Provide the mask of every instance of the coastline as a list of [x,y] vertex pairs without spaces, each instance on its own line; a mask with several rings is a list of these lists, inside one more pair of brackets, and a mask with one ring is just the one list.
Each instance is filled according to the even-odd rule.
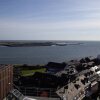
[[10,42],[6,41],[2,41],[1,43],[0,41],[0,48],[1,46],[6,47],[28,47],[41,46],[61,46],[74,45],[80,45],[84,43],[79,42],[73,43],[75,42],[65,42],[67,41],[63,42],[58,41],[60,42],[51,42],[53,41],[49,42],[24,42],[16,41],[18,42],[14,41],[8,41]]

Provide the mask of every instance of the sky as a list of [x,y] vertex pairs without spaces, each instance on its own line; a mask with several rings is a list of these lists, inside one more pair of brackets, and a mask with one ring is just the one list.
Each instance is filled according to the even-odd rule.
[[0,40],[100,40],[100,0],[0,0]]

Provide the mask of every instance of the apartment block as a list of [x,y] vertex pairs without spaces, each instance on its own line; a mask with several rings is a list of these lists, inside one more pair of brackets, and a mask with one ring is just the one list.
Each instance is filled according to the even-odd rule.
[[0,100],[4,100],[2,99],[5,98],[10,91],[12,90],[13,86],[13,66],[11,65],[0,65]]

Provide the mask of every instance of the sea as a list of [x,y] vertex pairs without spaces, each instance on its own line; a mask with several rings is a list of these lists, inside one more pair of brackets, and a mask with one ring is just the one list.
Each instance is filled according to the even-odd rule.
[[40,64],[38,65],[47,64],[49,62],[66,62],[73,59],[80,59],[84,57],[90,57],[88,56],[98,57],[96,56],[100,54],[100,41],[68,41],[70,44],[70,42],[73,43],[81,43],[76,45],[72,44],[71,44],[64,46],[54,46],[56,45],[50,46],[42,46],[26,47],[10,47],[0,46],[0,64],[29,64],[36,65]]

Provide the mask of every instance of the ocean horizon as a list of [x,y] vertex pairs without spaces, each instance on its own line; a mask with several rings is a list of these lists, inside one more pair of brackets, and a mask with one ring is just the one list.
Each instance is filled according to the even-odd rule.
[[100,55],[100,41],[67,41],[65,42],[74,43],[81,43],[83,44],[75,45],[58,46],[44,46],[28,47],[6,47],[0,46],[0,64],[45,64],[49,62],[64,62],[68,61],[72,59],[78,59],[84,57],[92,56],[96,57],[99,53]]

